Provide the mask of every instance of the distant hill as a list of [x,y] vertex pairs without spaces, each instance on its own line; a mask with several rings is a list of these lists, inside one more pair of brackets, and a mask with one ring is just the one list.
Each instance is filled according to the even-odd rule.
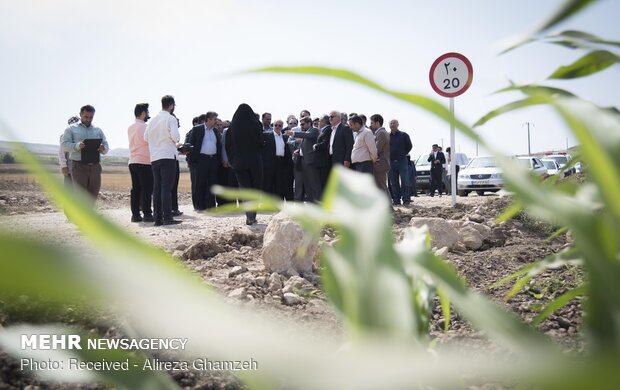
[[[34,154],[40,156],[58,156],[59,145],[38,144],[32,143],[19,143],[4,141],[0,141],[0,153],[4,153],[13,150],[16,144],[20,144],[25,147]],[[129,158],[129,149],[121,148],[116,148],[118,149],[113,149],[108,152],[107,157],[112,157]]]

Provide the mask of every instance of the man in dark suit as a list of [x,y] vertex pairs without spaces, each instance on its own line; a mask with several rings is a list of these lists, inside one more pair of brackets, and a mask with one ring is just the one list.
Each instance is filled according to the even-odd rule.
[[291,149],[287,145],[289,136],[282,133],[283,123],[281,120],[276,120],[273,125],[273,130],[263,132],[263,147],[262,151],[263,165],[263,191],[274,194],[282,199],[293,200],[293,165]]
[[331,133],[328,146],[329,153],[331,157],[332,165],[337,164],[341,164],[348,168],[351,166],[351,154],[354,142],[353,133],[351,129],[343,123],[341,123],[341,114],[337,111],[332,111],[329,116],[329,118],[331,129]]
[[331,137],[331,127],[329,124],[329,119],[328,115],[323,115],[319,120],[319,127],[320,131],[315,145],[314,146],[315,153],[314,162],[315,167],[318,169],[319,173],[321,189],[321,193],[324,191],[331,168],[332,164],[330,155],[329,154],[329,141]]
[[197,211],[202,211],[216,206],[215,197],[209,188],[217,183],[217,170],[221,160],[221,143],[219,135],[215,127],[216,121],[218,114],[209,110],[206,115],[206,120],[204,124],[195,126],[192,130],[188,141],[193,146],[193,150],[188,156],[188,160],[194,168],[195,183],[192,198],[194,206]]
[[300,127],[301,131],[287,131],[288,135],[302,139],[300,147],[300,155],[302,170],[304,187],[306,192],[308,202],[318,202],[321,196],[321,185],[319,171],[315,164],[315,157],[317,157],[314,147],[319,135],[319,129],[312,127],[312,119],[308,116],[300,118]]
[[437,144],[433,144],[432,151],[429,155],[427,161],[431,163],[430,176],[431,176],[430,191],[430,196],[433,197],[436,189],[441,197],[442,181],[443,169],[443,165],[446,161],[444,154],[439,150],[439,146]]

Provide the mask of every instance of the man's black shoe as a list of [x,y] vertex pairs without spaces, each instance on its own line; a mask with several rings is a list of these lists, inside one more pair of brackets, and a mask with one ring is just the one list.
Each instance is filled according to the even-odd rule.
[[178,220],[171,219],[169,220],[165,220],[163,221],[163,225],[174,225],[182,223],[182,221]]
[[163,220],[158,220],[160,219],[156,220],[155,219],[154,226],[162,226],[163,224]]
[[138,215],[139,216],[132,216],[131,218],[131,222],[142,222],[143,220],[143,218],[142,217]]
[[151,215],[146,215],[141,219],[145,222],[154,222],[155,220],[153,216]]
[[170,213],[174,216],[179,216],[183,214],[183,212],[179,210],[174,210]]

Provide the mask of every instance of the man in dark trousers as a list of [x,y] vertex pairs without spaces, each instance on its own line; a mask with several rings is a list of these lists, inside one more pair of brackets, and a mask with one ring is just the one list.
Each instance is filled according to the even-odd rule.
[[341,122],[341,114],[337,111],[332,111],[329,115],[329,119],[331,130],[330,138],[326,140],[326,145],[317,145],[316,149],[318,150],[327,149],[331,158],[332,166],[336,164],[344,165],[345,167],[350,168],[351,164],[351,154],[354,141],[352,129]]
[[171,203],[171,192],[176,173],[176,161],[178,157],[177,147],[180,137],[178,130],[178,121],[171,115],[174,111],[175,105],[175,101],[172,96],[168,95],[161,98],[162,106],[162,111],[153,118],[149,123],[144,134],[144,140],[148,142],[152,169],[154,178],[153,195],[153,203],[155,226],[180,224],[181,221],[173,219]]
[[282,133],[283,125],[283,121],[277,119],[273,124],[273,130],[263,131],[263,139],[264,145],[262,150],[263,166],[263,191],[272,193],[282,199],[289,200],[293,200],[293,163],[291,150],[287,144],[289,136]]
[[325,188],[331,169],[332,164],[330,155],[329,154],[329,141],[331,137],[331,128],[329,124],[329,119],[328,115],[323,115],[319,120],[319,135],[314,146],[315,153],[314,164],[317,168],[319,172],[321,192],[321,196]]
[[319,134],[319,129],[312,127],[312,120],[308,115],[300,119],[300,127],[301,131],[287,131],[288,135],[293,136],[302,140],[299,150],[299,158],[301,161],[303,180],[308,202],[318,202],[322,194],[319,171],[315,164],[316,153],[314,149],[314,145],[317,141]]
[[391,189],[392,200],[394,205],[400,205],[402,198],[402,203],[407,206],[410,203],[409,184],[409,169],[408,162],[406,157],[412,148],[412,143],[408,134],[399,130],[399,124],[398,120],[394,119],[389,122],[390,132],[390,165],[389,178]]
[[436,144],[432,144],[432,151],[429,155],[427,161],[431,163],[430,176],[431,176],[430,191],[430,196],[433,197],[436,189],[441,197],[442,181],[443,169],[443,165],[446,161],[444,154],[439,150],[439,146]]
[[189,138],[189,142],[193,147],[192,152],[188,155],[188,159],[191,163],[195,171],[194,176],[196,181],[194,186],[193,201],[196,211],[202,211],[216,206],[215,197],[210,188],[217,183],[217,170],[221,160],[221,142],[219,134],[215,128],[216,121],[218,114],[210,110],[206,115],[206,120],[204,124],[194,127]]

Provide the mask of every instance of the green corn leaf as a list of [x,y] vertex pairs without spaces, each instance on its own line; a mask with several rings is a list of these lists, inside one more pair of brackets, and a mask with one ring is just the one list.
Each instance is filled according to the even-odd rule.
[[517,294],[532,278],[548,269],[556,269],[568,265],[583,265],[583,261],[579,252],[576,248],[568,248],[560,252],[549,256],[544,259],[534,262],[525,266],[513,273],[502,278],[487,288],[489,289],[493,289],[522,276],[525,276],[516,282],[509,293],[507,294],[506,299],[510,298]]
[[453,118],[449,110],[442,104],[430,98],[420,95],[390,90],[369,79],[348,70],[314,66],[302,66],[292,67],[274,66],[246,71],[245,73],[263,73],[267,72],[276,73],[286,73],[325,76],[347,81],[353,82],[383,93],[398,99],[420,107],[424,109],[449,123],[454,121],[455,127],[459,129],[471,139],[480,143],[484,143],[482,139],[468,126],[457,118]]
[[597,0],[566,0],[553,14],[538,27],[534,29],[523,37],[518,40],[508,48],[500,53],[503,54],[523,45],[537,40],[537,36],[576,14],[595,2]]
[[564,227],[556,230],[551,236],[546,239],[547,242],[549,242],[558,237],[568,232],[568,228]]
[[567,305],[571,301],[577,297],[587,295],[588,289],[589,289],[588,285],[584,284],[565,293],[555,299],[546,306],[543,309],[533,320],[532,323],[535,327],[539,325],[550,315],[559,309]]
[[506,222],[506,221],[510,220],[520,213],[523,209],[523,206],[518,202],[513,202],[510,206],[501,213],[496,219],[496,223]]
[[549,79],[570,79],[588,76],[603,70],[619,62],[620,62],[620,58],[617,54],[604,50],[596,50],[598,51],[593,51],[580,58],[572,64],[558,68],[554,73],[549,76]]
[[[70,252],[59,246],[39,242],[34,236],[18,235],[4,231],[0,231],[0,283],[0,297],[9,298],[14,298],[21,295],[34,296],[42,295],[51,301],[62,302],[87,299],[94,299],[98,294],[85,279],[87,275],[81,272],[74,252]],[[73,272],[66,272],[68,268]]]
[[437,294],[440,300],[440,302],[445,321],[444,326],[444,331],[448,331],[450,324],[451,320],[451,316],[450,301],[448,294],[444,292],[442,288],[437,288]]
[[591,176],[598,186],[609,210],[620,216],[620,172],[620,130],[620,117],[607,110],[599,108],[590,103],[573,98],[561,98],[557,99],[550,99],[549,103],[559,112],[581,144],[581,152],[590,169]]
[[473,126],[475,127],[482,126],[490,120],[506,113],[519,109],[535,105],[545,104],[547,100],[541,99],[526,98],[526,99],[521,100],[509,103],[494,110],[488,113],[478,120]]
[[573,30],[567,30],[560,33],[550,35],[546,38],[550,40],[550,43],[563,45],[564,46],[574,48],[585,48],[590,49],[595,48],[595,45],[604,45],[620,47],[620,42],[601,39],[600,37],[585,32]]
[[459,310],[476,328],[484,330],[491,337],[522,356],[527,356],[533,351],[538,351],[542,353],[554,353],[554,348],[542,336],[523,324],[516,316],[507,312],[484,297],[467,289],[453,271],[442,261],[430,253],[417,263],[422,271],[428,273],[437,284],[441,288],[449,295],[451,300]]

